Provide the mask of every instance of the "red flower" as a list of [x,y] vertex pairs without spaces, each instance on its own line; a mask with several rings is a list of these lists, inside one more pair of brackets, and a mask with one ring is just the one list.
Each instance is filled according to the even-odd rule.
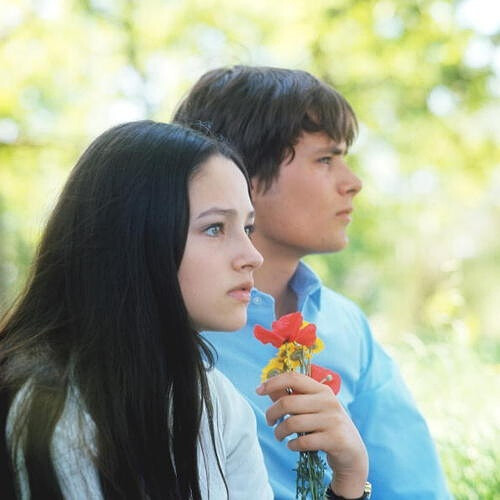
[[316,339],[316,326],[312,324],[303,325],[304,322],[301,313],[297,312],[285,315],[272,323],[272,331],[266,329],[259,325],[254,326],[254,334],[256,338],[264,344],[271,343],[274,347],[278,348],[283,344],[287,342],[294,342],[309,347],[313,345]]
[[331,370],[312,364],[311,367],[311,377],[315,380],[329,386],[335,394],[339,394],[341,383],[341,377],[336,373]]

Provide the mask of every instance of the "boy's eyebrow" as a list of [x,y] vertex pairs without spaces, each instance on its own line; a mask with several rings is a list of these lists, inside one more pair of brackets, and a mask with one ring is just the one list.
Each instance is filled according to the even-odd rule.
[[346,155],[347,153],[347,149],[348,148],[344,147],[343,148],[336,145],[335,146],[331,146],[323,148],[320,148],[316,150],[316,154],[320,154],[329,153],[335,155]]
[[[225,216],[234,217],[237,215],[237,211],[234,209],[227,209],[216,207],[212,207],[200,213],[195,219],[197,220],[206,216],[211,215],[221,215]],[[253,210],[248,213],[247,217],[252,219],[255,215],[255,212]]]

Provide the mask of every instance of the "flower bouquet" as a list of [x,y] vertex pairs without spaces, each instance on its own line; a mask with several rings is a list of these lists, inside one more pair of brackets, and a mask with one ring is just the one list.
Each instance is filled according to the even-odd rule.
[[[339,393],[341,381],[340,376],[334,372],[311,363],[312,355],[322,350],[324,346],[322,340],[316,336],[316,326],[305,321],[299,311],[283,316],[272,324],[272,329],[268,330],[259,325],[255,325],[254,332],[255,337],[264,344],[270,343],[279,350],[262,371],[262,381],[285,372],[295,371],[307,375],[320,382],[329,385],[335,394]],[[316,451],[301,451],[299,455],[296,471],[296,499],[304,499],[319,500],[324,498],[324,487],[323,482],[326,465]],[[292,394],[293,390],[288,388],[287,393]]]

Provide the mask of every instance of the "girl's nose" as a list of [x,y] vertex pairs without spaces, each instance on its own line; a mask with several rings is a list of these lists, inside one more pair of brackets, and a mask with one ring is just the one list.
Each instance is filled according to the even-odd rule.
[[240,270],[244,269],[248,271],[252,271],[256,269],[261,266],[263,262],[263,258],[259,251],[255,247],[250,239],[245,234],[245,241],[242,242],[242,247],[239,252],[233,263],[235,269]]

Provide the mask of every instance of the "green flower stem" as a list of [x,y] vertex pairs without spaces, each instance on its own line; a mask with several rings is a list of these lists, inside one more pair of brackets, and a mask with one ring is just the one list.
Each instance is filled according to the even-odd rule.
[[[322,500],[324,497],[325,489],[323,483],[326,465],[316,451],[305,451],[299,453],[299,459],[297,464],[296,473],[296,499],[303,500]],[[310,353],[308,347],[303,347],[300,352],[300,373],[310,375]]]

